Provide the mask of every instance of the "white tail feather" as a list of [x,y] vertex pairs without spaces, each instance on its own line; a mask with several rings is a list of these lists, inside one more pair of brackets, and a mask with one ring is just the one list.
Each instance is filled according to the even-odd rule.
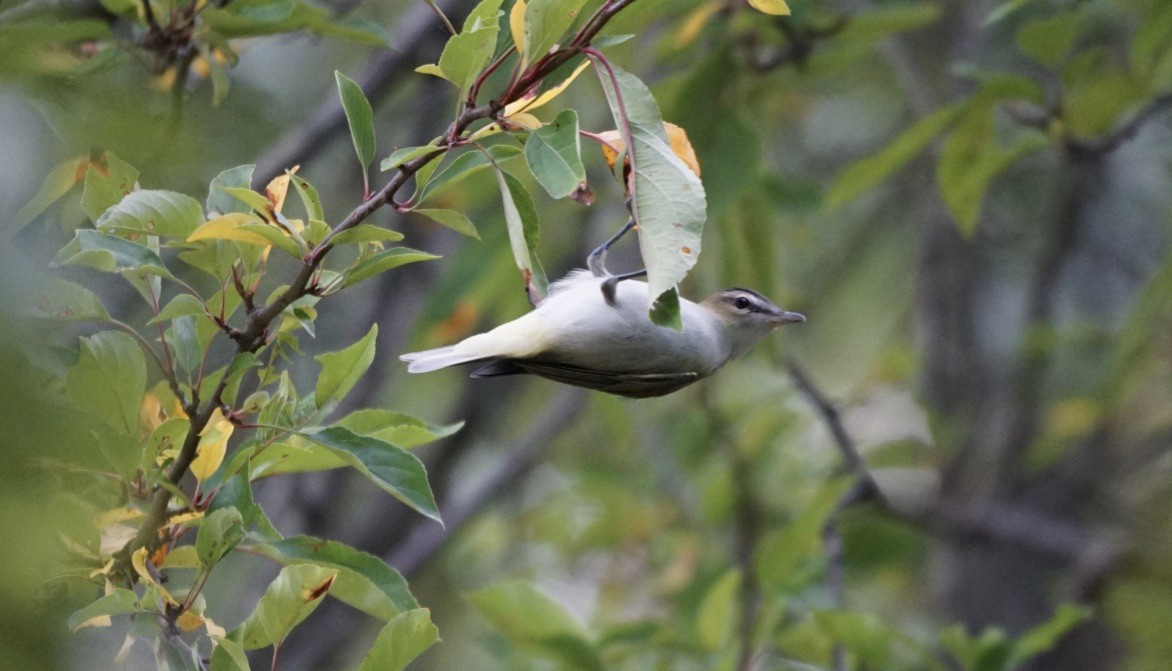
[[455,346],[446,346],[434,349],[401,355],[400,359],[409,363],[408,372],[413,373],[424,373],[460,364],[472,362],[486,358],[481,354],[455,353]]

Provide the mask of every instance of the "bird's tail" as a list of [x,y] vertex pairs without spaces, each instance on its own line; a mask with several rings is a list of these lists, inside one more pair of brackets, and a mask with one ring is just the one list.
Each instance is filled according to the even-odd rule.
[[401,355],[400,359],[409,363],[408,372],[413,373],[424,373],[456,365],[482,360],[486,358],[481,354],[455,353],[455,346],[446,346],[429,350]]

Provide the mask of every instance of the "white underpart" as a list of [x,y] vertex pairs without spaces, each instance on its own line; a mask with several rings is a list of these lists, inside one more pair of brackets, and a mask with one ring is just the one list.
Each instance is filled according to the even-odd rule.
[[649,299],[647,284],[639,281],[624,281],[617,284],[615,305],[607,305],[601,291],[601,279],[584,270],[577,270],[551,286],[550,295],[534,311],[485,333],[472,336],[452,346],[405,355],[410,372],[426,372],[453,365],[484,359],[515,359],[538,358],[545,361],[592,370],[626,373],[670,373],[693,372],[706,376],[725,362],[731,351],[718,318],[701,306],[681,298],[682,332],[653,324],[648,317]]

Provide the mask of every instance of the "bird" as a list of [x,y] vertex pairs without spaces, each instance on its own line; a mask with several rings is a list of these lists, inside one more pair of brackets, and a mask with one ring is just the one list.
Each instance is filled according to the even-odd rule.
[[482,363],[470,376],[480,378],[530,373],[562,383],[633,398],[664,396],[711,375],[729,361],[743,355],[778,326],[806,321],[803,315],[781,309],[757,291],[736,287],[715,293],[699,303],[680,298],[681,331],[655,324],[649,318],[650,296],[646,282],[630,281],[616,284],[585,270],[575,270],[551,286],[548,296],[533,311],[486,332],[469,337],[453,345],[400,355],[411,373],[424,373],[462,364]]

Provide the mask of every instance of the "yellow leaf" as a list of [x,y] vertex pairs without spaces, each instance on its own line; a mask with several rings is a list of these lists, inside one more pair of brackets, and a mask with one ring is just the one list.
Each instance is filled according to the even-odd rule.
[[188,237],[187,241],[191,242],[208,239],[230,240],[266,246],[271,246],[271,242],[259,234],[245,230],[239,230],[239,226],[250,223],[262,223],[258,218],[251,214],[239,213],[229,213],[216,218],[200,226]]
[[[686,132],[680,127],[674,124],[665,122],[664,127],[672,151],[698,176],[700,175],[700,168],[695,154]],[[597,137],[605,142],[601,148],[608,166],[612,169],[619,153],[625,149],[625,143],[618,130],[600,132]]]
[[140,423],[143,433],[150,434],[164,422],[166,418],[166,414],[158,397],[153,393],[147,392],[143,397],[140,407]]
[[503,111],[503,115],[507,118],[520,112],[534,110],[550,102],[563,92],[590,64],[590,60],[585,60],[576,68],[572,74],[559,84],[538,96],[523,98],[507,105]]
[[215,636],[224,637],[227,633],[225,629],[217,624],[209,617],[203,616],[204,625],[209,636]]
[[176,620],[176,624],[184,633],[194,631],[202,627],[205,623],[204,618],[188,609],[182,613]]
[[200,438],[195,459],[191,463],[190,470],[200,483],[213,474],[218,468],[224,459],[228,441],[234,430],[234,425],[225,418],[220,408],[216,408],[208,423],[200,433]]
[[784,0],[748,0],[749,4],[754,8],[763,13],[771,15],[791,15],[791,10]]
[[111,556],[121,549],[137,535],[138,529],[125,524],[115,523],[102,528],[99,533],[99,556],[103,558]]
[[288,190],[292,174],[296,173],[300,166],[295,166],[284,173],[272,179],[263,191],[264,195],[269,201],[272,206],[274,212],[280,213]]
[[1077,397],[1056,402],[1047,410],[1045,418],[1046,433],[1064,439],[1075,439],[1086,435],[1096,427],[1102,413],[1100,405],[1093,399],[1085,397]]
[[155,580],[146,566],[147,556],[147,549],[145,547],[137,549],[132,555],[131,558],[132,565],[136,572],[143,581],[155,587],[168,603],[172,605],[178,606],[178,603],[162,585]]
[[98,514],[94,516],[93,521],[94,526],[99,529],[103,529],[114,524],[139,517],[143,515],[142,511],[128,507],[119,507]]
[[524,0],[517,0],[510,12],[509,23],[512,37],[516,46],[516,50],[521,60],[521,68],[523,69],[527,62],[527,56],[524,52],[524,19],[526,8],[526,4]]
[[[174,515],[168,518],[168,525],[177,525],[202,518],[204,515],[204,511],[190,511]],[[160,561],[153,561],[157,566],[162,562]],[[166,555],[164,554],[161,560],[165,561]]]
[[699,177],[701,171],[696,156],[686,132],[681,127],[668,122],[664,123],[670,145],[674,153]]
[[517,126],[526,130],[534,130],[545,125],[541,121],[531,114],[525,112],[521,112],[507,118],[507,122],[512,126]]
[[672,37],[671,43],[674,48],[681,49],[692,43],[707,24],[712,16],[724,6],[721,2],[710,1],[693,10],[679,26]]
[[74,629],[74,632],[87,627],[107,627],[112,626],[112,618],[108,615],[98,615],[77,625]]

